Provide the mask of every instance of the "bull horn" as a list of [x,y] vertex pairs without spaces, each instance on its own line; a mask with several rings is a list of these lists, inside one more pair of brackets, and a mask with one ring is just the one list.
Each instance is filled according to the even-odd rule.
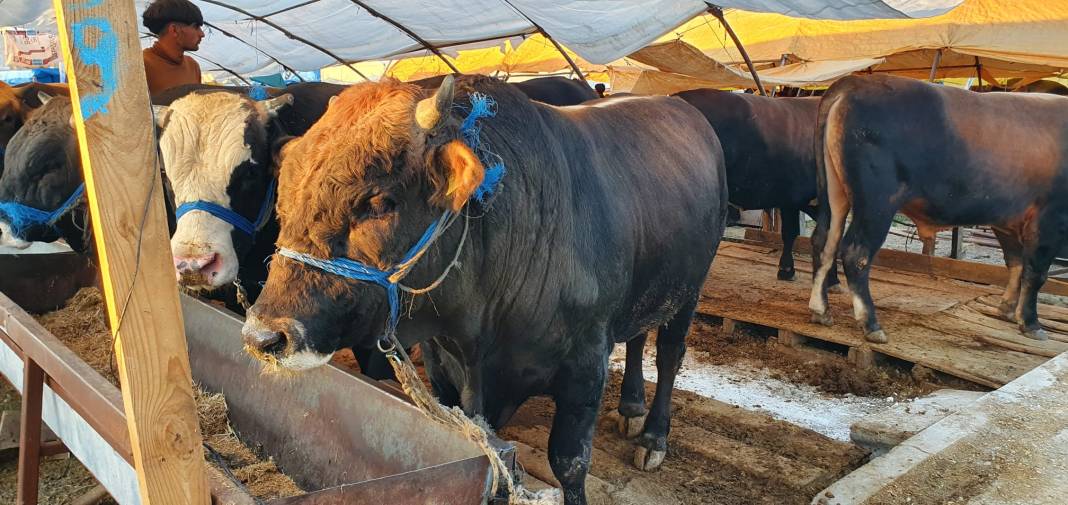
[[42,106],[46,105],[53,97],[49,94],[43,91],[37,91],[37,97],[40,102]]
[[453,99],[454,79],[453,75],[447,75],[442,82],[438,89],[432,97],[421,100],[416,106],[415,115],[416,124],[421,128],[428,131],[435,129],[448,117],[448,112],[451,107]]

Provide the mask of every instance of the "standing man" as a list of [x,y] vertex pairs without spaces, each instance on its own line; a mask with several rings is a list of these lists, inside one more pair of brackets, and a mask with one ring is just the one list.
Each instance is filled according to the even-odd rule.
[[200,9],[188,0],[154,0],[143,13],[143,24],[149,31],[157,36],[156,42],[150,47],[143,50],[143,56],[150,95],[180,85],[201,83],[201,73],[200,68],[196,61],[184,52],[197,50],[204,34],[201,28],[204,22]]

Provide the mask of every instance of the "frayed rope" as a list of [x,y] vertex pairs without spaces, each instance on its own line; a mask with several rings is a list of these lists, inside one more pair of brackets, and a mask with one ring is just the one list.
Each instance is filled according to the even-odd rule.
[[45,211],[16,202],[0,202],[0,216],[5,218],[13,234],[21,239],[26,230],[35,225],[53,227],[57,221],[69,212],[81,201],[84,194],[85,187],[82,183],[57,209],[50,211]]
[[474,151],[485,168],[484,178],[482,182],[473,194],[473,199],[484,205],[495,194],[506,172],[505,166],[501,157],[491,151],[483,145],[481,137],[481,127],[478,122],[480,119],[494,117],[497,113],[497,103],[491,96],[476,92],[469,95],[471,107],[461,125],[460,130],[466,145]]

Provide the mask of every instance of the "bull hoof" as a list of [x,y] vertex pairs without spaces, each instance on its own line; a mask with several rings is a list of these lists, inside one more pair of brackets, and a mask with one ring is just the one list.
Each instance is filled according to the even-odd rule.
[[643,471],[654,471],[660,467],[666,455],[666,451],[656,450],[650,450],[643,446],[638,446],[635,451],[634,456],[634,466]]
[[794,269],[784,270],[780,269],[777,274],[778,280],[787,281],[791,281],[795,280],[796,274]]
[[883,330],[878,330],[869,333],[865,336],[865,340],[872,343],[878,343],[880,344],[888,342],[888,338],[886,334]]
[[1049,339],[1048,333],[1043,329],[1039,328],[1039,329],[1030,330],[1024,329],[1023,331],[1023,335],[1028,338],[1034,340],[1041,341],[1045,341]]
[[998,309],[999,314],[1004,318],[1009,321],[1014,321],[1016,320],[1015,316],[1016,304],[1009,302],[1003,302],[999,304]]
[[829,312],[821,313],[812,312],[811,318],[811,322],[820,324],[826,326],[833,326],[833,318]]
[[632,439],[638,437],[643,432],[646,416],[647,415],[642,415],[635,417],[627,417],[620,415],[617,423],[618,429],[621,435],[628,439]]

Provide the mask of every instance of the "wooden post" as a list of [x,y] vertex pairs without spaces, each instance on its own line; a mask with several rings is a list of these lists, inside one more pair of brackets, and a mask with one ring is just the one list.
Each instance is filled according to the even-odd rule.
[[747,52],[732,28],[726,20],[721,7],[706,3],[709,7],[707,11],[718,19],[742,56],[752,77],[760,95],[767,96],[767,93],[762,84],[758,74]]
[[722,333],[725,335],[731,335],[734,333],[736,325],[736,320],[724,317],[722,320]]
[[934,57],[930,72],[929,78],[929,82],[934,82],[941,59],[943,50],[939,48]]
[[44,374],[39,365],[28,357],[24,357],[24,369],[19,454],[17,478],[16,505],[34,505],[38,504],[39,480],[39,469],[41,453],[42,410]]
[[182,318],[170,250],[151,109],[137,29],[139,22],[132,2],[117,0],[53,0],[65,60],[68,64],[74,120],[111,330],[116,335],[116,354],[123,400],[141,498],[144,505],[208,505],[209,497]]

